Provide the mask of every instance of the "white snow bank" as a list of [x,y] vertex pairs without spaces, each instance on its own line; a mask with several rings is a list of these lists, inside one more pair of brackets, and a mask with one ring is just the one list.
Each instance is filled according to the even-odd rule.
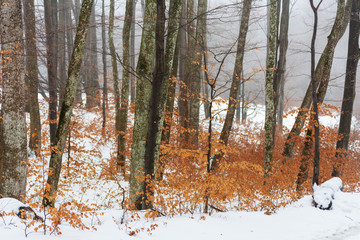
[[342,181],[339,177],[334,177],[325,182],[319,186],[315,184],[313,187],[313,191],[314,191],[313,195],[313,199],[316,207],[325,210],[331,209],[332,205],[333,205],[333,201],[335,197],[335,193],[336,193],[341,190],[343,186]]

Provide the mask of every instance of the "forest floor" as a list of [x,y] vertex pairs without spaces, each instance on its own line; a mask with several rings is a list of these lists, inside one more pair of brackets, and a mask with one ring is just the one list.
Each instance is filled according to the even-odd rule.
[[[49,239],[77,240],[84,239],[88,240],[103,239],[120,239],[124,240],[137,239],[172,240],[194,239],[199,240],[203,239],[210,240],[230,240],[234,239],[259,240],[267,239],[274,240],[320,240],[324,239],[333,240],[360,240],[360,194],[338,192],[335,197],[334,205],[332,210],[326,211],[315,208],[311,205],[311,196],[307,196],[271,215],[267,215],[262,212],[236,212],[214,213],[210,216],[202,214],[186,215],[171,217],[161,217],[150,220],[141,219],[127,224],[118,224],[124,213],[120,210],[110,210],[104,211],[104,215],[96,217],[96,221],[92,219],[88,219],[98,230],[77,230],[65,223],[61,226],[62,236],[51,235],[44,236],[42,231],[36,232],[25,230],[24,224],[16,217],[0,219],[0,233],[1,239],[25,239],[25,234],[28,234],[27,238],[36,240]],[[150,228],[154,225],[154,229],[149,232],[144,230],[132,235],[133,229]]]
[[[116,239],[125,240],[135,239],[166,240],[188,239],[205,240],[230,240],[234,239],[255,240],[320,240],[324,239],[333,240],[360,240],[360,193],[350,192],[337,192],[333,204],[333,209],[328,211],[321,210],[312,206],[312,197],[308,195],[289,205],[280,208],[269,216],[263,211],[242,211],[212,212],[211,215],[198,213],[152,218],[144,217],[144,212],[135,213],[121,210],[122,188],[127,189],[127,181],[106,177],[107,171],[105,163],[110,162],[114,158],[115,146],[115,138],[113,132],[114,125],[113,118],[109,117],[107,124],[107,140],[101,133],[101,124],[102,120],[100,112],[88,112],[83,109],[76,109],[71,126],[72,130],[71,157],[66,150],[63,159],[64,167],[60,184],[64,194],[58,198],[59,204],[67,205],[79,209],[90,209],[87,217],[80,217],[79,211],[69,212],[70,216],[74,213],[76,221],[80,219],[84,225],[77,224],[75,228],[71,226],[71,217],[67,216],[67,221],[62,219],[58,229],[59,233],[51,232],[50,227],[54,222],[47,219],[47,230],[45,236],[41,223],[33,223],[21,220],[16,216],[0,216],[0,240],[32,239],[36,240],[51,239],[74,240]],[[41,195],[43,191],[47,164],[47,157],[45,153],[43,158],[32,158],[28,173],[28,203],[41,203]],[[262,128],[264,119],[264,107],[257,107],[249,111],[249,122],[250,128],[257,130]],[[321,124],[332,127],[338,123],[339,117],[335,116],[322,116],[320,120]],[[7,204],[6,199],[0,199],[0,213],[16,210],[17,204]],[[47,106],[43,103],[42,111],[44,139],[47,139]],[[213,110],[224,116],[224,104],[220,104]],[[290,116],[283,123],[290,128],[294,121],[294,117]],[[110,109],[108,115],[113,116],[114,109]],[[354,127],[359,128],[359,122],[354,121]],[[81,230],[81,226],[89,227],[89,230]],[[220,128],[221,124],[215,123],[215,128]],[[38,215],[45,216],[40,211]],[[42,146],[47,146],[46,141]],[[44,152],[49,151],[45,147]],[[48,213],[47,218],[52,216]],[[40,209],[39,204],[36,208]]]

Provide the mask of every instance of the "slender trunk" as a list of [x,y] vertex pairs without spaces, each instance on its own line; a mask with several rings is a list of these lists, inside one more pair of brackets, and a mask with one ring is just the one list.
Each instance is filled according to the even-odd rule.
[[180,33],[179,32],[177,39],[177,41],[173,58],[172,71],[171,70],[170,80],[167,99],[164,125],[164,129],[162,135],[162,143],[167,144],[170,142],[171,123],[172,121],[174,109],[175,97],[176,87],[178,79],[177,78],[179,62],[180,37]]
[[317,92],[315,74],[315,45],[317,32],[318,20],[318,9],[322,1],[317,5],[317,7],[314,6],[313,0],[309,0],[314,14],[314,21],[313,34],[311,44],[311,75],[312,95],[313,103],[314,119],[313,123],[314,127],[314,149],[315,147],[314,156],[314,163],[313,176],[312,185],[317,184],[318,186],[319,180],[319,161],[320,157],[319,146],[320,148],[319,139],[319,122],[318,109]]
[[103,131],[104,131],[106,124],[106,110],[108,102],[108,98],[107,91],[108,93],[107,86],[107,51],[106,38],[105,13],[105,0],[103,0],[102,3],[102,14],[101,18],[102,32],[102,46],[103,50],[102,52],[103,72],[103,81],[102,110],[103,121],[102,125]]
[[24,49],[23,32],[22,15],[21,0],[14,0],[0,5],[0,29],[2,69],[2,99],[1,103],[0,132],[0,195],[3,197],[10,197],[22,200],[26,194],[26,180],[27,158],[27,140],[25,110],[25,82],[24,57],[23,53]]
[[65,0],[65,12],[66,30],[66,39],[67,43],[68,63],[70,59],[72,54],[73,48],[73,40],[74,42],[73,35],[73,25],[71,13],[72,0]]
[[[186,21],[187,11],[188,11],[186,1],[182,1],[182,9],[180,18],[179,41],[179,79],[182,83],[179,85],[180,97],[178,101],[178,104],[180,119],[181,128],[186,129],[187,127],[188,112],[187,97],[187,88],[186,81],[187,83],[186,71],[187,47],[188,49],[187,38],[187,34],[186,30],[187,20]],[[186,142],[186,134],[183,133],[180,135],[181,139],[181,145],[184,146]]]
[[47,181],[48,188],[46,188],[44,196],[43,203],[46,206],[54,206],[55,202],[55,192],[57,191],[59,182],[62,162],[62,155],[64,150],[66,139],[69,129],[75,97],[78,84],[81,64],[82,63],[83,53],[92,8],[94,0],[83,0],[79,18],[79,22],[74,45],[74,50],[69,65],[67,84],[59,118],[59,124],[56,130],[56,136],[54,145],[55,147],[51,150],[51,154],[49,168],[52,174],[49,175]]
[[133,7],[131,27],[130,44],[130,64],[131,72],[130,79],[131,85],[130,87],[131,103],[135,103],[136,95],[136,76],[134,72],[135,68],[135,33],[136,35],[135,28],[136,10],[136,6],[137,0],[133,0]]
[[142,197],[143,183],[141,180],[144,176],[144,169],[145,146],[149,121],[149,112],[150,114],[149,104],[151,97],[151,83],[153,68],[152,64],[153,62],[153,57],[155,46],[155,38],[154,34],[155,30],[156,14],[156,0],[147,0],[146,3],[141,43],[139,57],[137,65],[137,69],[136,99],[135,108],[134,125],[131,157],[130,178],[130,203],[133,204],[132,208],[141,209],[142,207]]
[[[243,62],[245,50],[247,31],[248,33],[249,20],[251,9],[252,0],[244,0],[240,27],[238,40],[237,51],[234,70],[233,75],[229,98],[228,109],[226,115],[225,121],[221,132],[220,139],[227,146],[234,118],[238,97],[238,93],[242,80]],[[214,157],[212,168],[218,167],[219,161],[221,158],[222,154],[219,154]]]
[[109,37],[109,46],[111,58],[112,65],[113,79],[113,83],[115,102],[115,130],[117,141],[117,157],[121,156],[120,155],[119,149],[120,141],[120,121],[121,123],[120,116],[120,99],[119,84],[118,73],[116,55],[115,47],[113,37],[114,33],[114,21],[115,1],[111,0],[110,3],[109,25],[109,29],[108,33]]
[[49,100],[49,115],[50,135],[50,139],[51,145],[54,145],[56,131],[57,125],[57,56],[56,52],[57,40],[57,20],[57,5],[56,0],[52,0],[50,1],[44,1],[45,15],[45,20],[47,51],[47,66],[48,78]]
[[270,0],[269,25],[268,41],[267,54],[267,60],[265,88],[265,143],[264,166],[264,172],[265,178],[271,174],[272,168],[273,151],[274,143],[274,130],[276,123],[275,117],[276,113],[274,87],[274,74],[276,66],[276,47],[278,26],[277,23],[277,0]]
[[[345,5],[345,0],[339,0],[338,3],[336,18],[330,34],[327,38],[328,40],[327,44],[317,64],[315,71],[315,85],[318,89],[318,102],[321,104],[325,96],[326,90],[330,77],[331,69],[336,45],[343,35],[346,29],[349,20],[352,0],[348,0]],[[296,117],[295,122],[287,138],[284,149],[283,154],[285,163],[294,156],[295,138],[297,136],[299,136],[304,125],[306,119],[306,115],[311,107],[312,99],[312,87],[311,83],[310,83],[301,105],[299,112]]]
[[127,0],[126,5],[125,17],[123,31],[123,64],[122,82],[121,97],[121,105],[119,114],[120,114],[120,131],[119,133],[117,163],[123,171],[125,166],[126,152],[126,143],[127,121],[128,112],[129,92],[129,88],[131,68],[130,67],[131,62],[130,55],[130,43],[131,25],[133,17],[133,0]]
[[98,94],[99,90],[98,73],[97,48],[96,18],[95,15],[95,7],[93,7],[92,11],[90,27],[88,36],[89,44],[89,48],[87,52],[87,58],[89,65],[84,66],[87,70],[87,76],[85,84],[86,100],[86,107],[89,109],[100,105],[100,100]]
[[66,83],[66,51],[66,46],[65,42],[66,36],[66,23],[65,4],[65,0],[59,0],[59,6],[58,4],[59,13],[58,11],[59,19],[58,40],[57,53],[58,51],[58,59],[59,87],[59,105],[61,106],[63,99]]
[[29,81],[29,96],[30,118],[30,137],[29,146],[32,151],[37,155],[39,154],[41,147],[41,123],[39,107],[38,96],[38,90],[39,86],[38,73],[37,52],[36,41],[35,18],[34,0],[25,1],[24,7],[25,11],[25,26],[26,30],[25,34],[26,38],[26,43],[27,61]]
[[288,45],[288,40],[289,18],[289,14],[290,0],[282,0],[282,9],[280,26],[279,43],[279,56],[276,73],[275,86],[276,103],[277,113],[277,122],[282,125],[283,104],[284,86],[286,66],[286,57]]
[[351,17],[350,22],[349,32],[348,51],[345,82],[341,113],[338,135],[338,139],[336,146],[337,151],[336,156],[337,161],[333,167],[332,176],[336,176],[338,177],[342,175],[343,159],[347,154],[349,140],[351,127],[351,122],[355,97],[356,89],[356,75],[358,63],[360,55],[359,46],[359,42],[360,24],[359,19],[360,5],[359,1],[354,0],[352,3]]

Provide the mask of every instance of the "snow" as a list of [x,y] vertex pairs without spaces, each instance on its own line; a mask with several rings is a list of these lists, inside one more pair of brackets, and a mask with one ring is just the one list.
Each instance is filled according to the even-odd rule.
[[[102,239],[120,239],[125,240],[136,239],[165,240],[169,239],[176,240],[190,239],[225,240],[239,239],[256,240],[270,239],[277,240],[290,240],[332,239],[351,240],[360,239],[360,193],[346,193],[339,191],[336,195],[332,210],[328,211],[321,210],[312,206],[312,196],[307,196],[269,216],[261,212],[246,212],[242,211],[236,212],[214,213],[210,216],[201,214],[187,215],[171,217],[161,217],[154,220],[141,218],[135,221],[120,225],[119,222],[123,214],[122,210],[108,210],[103,216],[99,216],[93,223],[98,231],[82,231],[74,229],[65,224],[61,228],[63,234],[55,239],[72,240],[85,239],[89,240]],[[13,215],[12,224],[5,225],[4,221],[10,223],[9,217],[3,221],[0,220],[0,233],[1,239],[25,239],[24,225]],[[45,236],[40,232],[33,232],[28,235],[28,239],[52,239],[56,236]],[[132,232],[143,227],[145,229],[132,236],[128,235]],[[155,229],[148,233],[146,229],[151,227],[151,225],[155,225]],[[130,217],[130,212],[126,217]]]
[[314,192],[313,194],[313,198],[316,205],[318,207],[321,209],[328,209],[332,207],[333,201],[335,197],[335,194],[339,192],[342,188],[343,187],[342,180],[338,177],[333,177],[325,182],[319,186],[315,184],[313,187]]

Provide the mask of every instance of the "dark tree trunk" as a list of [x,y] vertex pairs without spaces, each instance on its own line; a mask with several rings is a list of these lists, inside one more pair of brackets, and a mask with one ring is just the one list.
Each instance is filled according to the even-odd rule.
[[[187,59],[187,51],[188,47],[186,26],[187,24],[187,10],[188,12],[186,1],[182,1],[182,9],[180,18],[179,41],[179,79],[182,83],[179,85],[180,97],[178,101],[178,105],[180,118],[180,124],[183,129],[187,129],[188,118],[187,83],[186,65]],[[181,136],[181,144],[183,148],[185,144],[186,146],[187,138],[187,134],[182,132]]]
[[86,99],[86,108],[89,109],[100,105],[100,99],[98,95],[99,91],[98,72],[97,49],[97,35],[96,31],[97,27],[96,28],[95,6],[92,10],[91,20],[88,37],[89,46],[86,57],[89,64],[85,66],[87,74],[85,85]]
[[290,0],[282,0],[282,9],[280,26],[279,43],[279,57],[277,66],[275,83],[274,89],[275,93],[275,97],[277,112],[277,123],[282,125],[283,104],[284,92],[285,75],[286,67],[286,57],[288,45],[288,38],[289,18],[289,14]]
[[133,4],[132,21],[131,26],[130,45],[130,66],[131,70],[130,81],[131,86],[130,87],[131,103],[135,103],[136,95],[136,76],[134,70],[135,72],[135,33],[136,35],[135,28],[136,6],[137,0],[133,0]]
[[79,79],[80,69],[82,61],[84,47],[88,30],[91,12],[94,0],[83,0],[80,12],[79,21],[74,46],[74,50],[69,65],[67,84],[59,118],[59,124],[56,130],[56,135],[54,147],[51,152],[49,168],[52,174],[48,176],[47,183],[50,188],[45,190],[43,202],[44,206],[54,206],[55,202],[55,192],[57,191],[59,182],[62,163],[62,155],[64,150],[66,139],[69,129],[75,97]]
[[103,121],[102,125],[103,131],[104,131],[106,124],[106,111],[108,103],[108,99],[107,92],[108,94],[107,83],[107,54],[106,35],[105,16],[105,0],[103,0],[102,3],[102,14],[101,18],[102,30],[102,46],[103,50],[102,54],[103,70],[103,81],[102,110]]
[[126,139],[128,111],[129,93],[129,88],[131,68],[130,67],[131,62],[130,55],[130,43],[131,25],[133,17],[133,0],[127,0],[126,5],[125,17],[122,38],[123,36],[123,63],[122,61],[123,67],[122,81],[121,98],[121,103],[119,115],[120,115],[120,127],[118,149],[117,163],[120,168],[124,171],[126,155]]
[[[119,85],[118,72],[117,65],[116,54],[113,36],[114,34],[114,19],[115,5],[115,1],[111,0],[110,3],[109,25],[109,29],[108,33],[109,37],[109,46],[111,58],[112,65],[113,81],[113,86],[115,102],[115,130],[117,142],[117,157],[118,159],[121,154],[119,151],[120,145],[120,138],[121,140],[120,133],[120,98]],[[119,161],[116,163],[120,165]]]
[[30,138],[29,145],[30,149],[34,151],[37,156],[41,148],[41,123],[39,107],[38,96],[38,90],[39,86],[38,75],[37,50],[36,44],[35,15],[34,0],[24,1],[25,23],[26,33],[25,31],[26,41],[26,47],[28,72],[29,82],[29,96],[30,118]]
[[24,57],[23,53],[24,49],[22,16],[21,0],[13,0],[0,4],[0,24],[1,54],[1,68],[2,94],[0,124],[0,196],[16,198],[22,200],[26,195],[26,180],[27,158],[27,139],[25,109],[25,82]]
[[359,1],[353,0],[351,14],[349,31],[348,52],[345,82],[341,113],[338,135],[339,140],[337,141],[336,150],[341,150],[336,153],[337,162],[333,167],[332,176],[337,177],[342,176],[342,161],[346,156],[348,148],[351,126],[351,122],[355,97],[356,89],[356,75],[358,63],[360,55],[359,46],[359,42],[360,24],[359,19],[360,5]]
[[61,106],[63,99],[64,94],[66,85],[66,77],[67,79],[66,72],[66,21],[65,4],[65,0],[59,0],[59,4],[58,7],[59,11],[58,14],[59,18],[58,37],[58,44],[57,48],[58,56],[58,60],[59,86],[59,105]]
[[[161,131],[161,120],[163,116],[164,110],[163,106],[167,95],[167,85],[165,67],[165,0],[157,0],[157,14],[155,36],[155,51],[156,55],[155,70],[152,82],[152,89],[150,106],[149,111],[150,109],[149,127],[146,139],[145,154],[145,177],[149,176],[150,180],[154,180],[154,173],[155,159],[157,150],[158,136]],[[142,209],[148,209],[152,207],[151,199],[149,199],[150,195],[153,195],[153,191],[150,182],[145,180],[143,183],[143,191],[144,197],[142,203]],[[157,91],[160,90],[160,93]]]
[[56,55],[57,49],[57,0],[47,0],[49,1],[44,1],[45,15],[46,40],[47,44],[47,66],[48,78],[49,100],[49,115],[50,135],[50,139],[51,145],[54,145],[56,131],[57,125],[57,53]]
[[314,129],[314,163],[313,174],[312,185],[317,184],[318,186],[319,182],[319,166],[320,154],[319,147],[320,149],[319,136],[319,121],[317,92],[315,74],[315,45],[317,32],[318,22],[318,9],[322,1],[322,0],[319,3],[315,8],[313,1],[314,0],[310,0],[311,7],[313,11],[314,15],[314,22],[312,39],[311,44],[311,77],[312,93],[313,105],[314,117],[313,121]]

